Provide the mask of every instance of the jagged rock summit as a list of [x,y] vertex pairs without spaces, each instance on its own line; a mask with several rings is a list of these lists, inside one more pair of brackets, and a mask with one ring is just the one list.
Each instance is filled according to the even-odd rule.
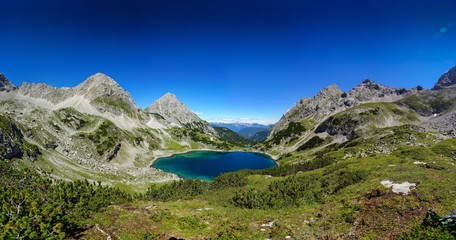
[[172,125],[181,126],[185,126],[191,128],[202,128],[207,133],[216,134],[214,129],[205,121],[200,118],[194,113],[173,94],[171,93],[166,93],[146,109],[147,112],[158,114],[161,116]]
[[456,66],[452,68],[449,71],[442,75],[432,89],[433,90],[438,90],[449,87],[456,87]]
[[18,88],[12,84],[4,75],[5,74],[0,73],[0,91],[7,91],[7,92],[16,90]]

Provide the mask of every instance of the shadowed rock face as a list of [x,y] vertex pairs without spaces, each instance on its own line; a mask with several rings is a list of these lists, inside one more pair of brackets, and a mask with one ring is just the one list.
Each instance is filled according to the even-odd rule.
[[12,91],[17,89],[17,87],[12,84],[11,83],[1,72],[0,74],[0,91],[8,91],[6,92]]
[[21,147],[23,136],[18,126],[7,118],[0,116],[0,120],[3,122],[2,124],[7,127],[0,127],[0,159],[4,158],[7,159],[18,158],[22,158],[23,154]]
[[456,66],[452,68],[449,71],[442,75],[432,89],[433,90],[438,90],[449,87],[454,86],[456,86]]

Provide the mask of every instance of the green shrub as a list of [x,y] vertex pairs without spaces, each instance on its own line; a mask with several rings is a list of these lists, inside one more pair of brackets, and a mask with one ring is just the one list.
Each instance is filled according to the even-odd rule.
[[258,174],[276,176],[286,176],[298,173],[299,172],[304,172],[313,170],[325,167],[333,163],[336,159],[328,155],[323,155],[325,156],[317,156],[317,158],[307,161],[303,163],[294,164],[279,166],[278,167],[261,170],[257,170],[252,172],[254,174]]
[[211,188],[216,189],[220,189],[228,187],[241,187],[246,186],[248,182],[246,177],[249,173],[246,171],[237,171],[239,172],[234,172],[224,173],[214,179],[214,180],[211,184]]
[[405,146],[396,150],[393,154],[398,157],[403,158],[410,158],[414,160],[428,160],[433,154],[429,149],[424,147],[410,146]]
[[314,136],[309,140],[298,148],[297,151],[300,151],[309,149],[317,147],[321,145],[325,140],[317,136]]
[[293,206],[298,206],[310,203],[322,201],[323,192],[318,178],[291,176],[284,180],[271,182],[267,189],[261,190],[256,189],[242,190],[235,192],[235,193],[231,200],[232,204],[238,207],[247,208],[258,208],[262,209],[277,208]]
[[431,151],[437,154],[449,157],[456,159],[456,139],[452,138],[453,139],[448,139],[435,144],[429,149],[433,150]]
[[2,182],[2,186],[0,186],[0,239],[62,239],[70,237],[81,231],[84,228],[86,219],[92,214],[102,208],[112,204],[119,204],[127,201],[131,201],[132,197],[124,192],[114,188],[103,186],[100,183],[96,184],[85,181],[62,182],[58,181],[54,183],[44,176],[38,175],[36,172],[18,167],[10,166],[14,163],[0,161],[0,182]]
[[280,144],[280,142],[284,139],[296,136],[307,130],[305,126],[303,124],[299,123],[291,122],[287,127],[286,129],[281,130],[273,135],[272,139],[270,140],[276,144]]
[[210,186],[210,183],[200,180],[185,179],[180,181],[174,181],[171,183],[160,186],[153,184],[149,187],[144,196],[146,199],[151,200],[166,201],[182,199],[188,199],[194,196],[202,194],[208,191]]
[[345,168],[334,172],[323,179],[322,183],[322,187],[326,189],[325,190],[331,194],[336,193],[342,189],[343,189],[351,185],[357,184],[363,180],[368,176],[368,172],[364,170],[353,170],[345,169]]
[[456,239],[456,231],[444,227],[438,226],[437,227],[431,226],[418,226],[416,227],[415,227],[410,231],[406,233],[402,236],[399,238],[402,240],[432,240],[436,239],[441,240],[452,240]]

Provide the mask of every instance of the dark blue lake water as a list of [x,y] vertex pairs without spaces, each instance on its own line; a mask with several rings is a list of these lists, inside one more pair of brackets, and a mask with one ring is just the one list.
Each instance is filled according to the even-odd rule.
[[185,178],[206,180],[210,181],[222,173],[236,171],[244,169],[255,169],[253,170],[275,167],[276,163],[269,157],[263,154],[247,152],[226,152],[204,151],[189,152],[191,153],[178,154],[168,157],[161,158],[155,161],[152,165],[152,167],[176,174],[180,177]]

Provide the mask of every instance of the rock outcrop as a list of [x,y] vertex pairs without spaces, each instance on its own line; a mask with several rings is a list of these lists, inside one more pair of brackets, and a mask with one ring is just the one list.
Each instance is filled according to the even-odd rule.
[[318,93],[312,98],[304,98],[298,101],[294,107],[284,114],[282,118],[276,123],[270,135],[270,136],[279,131],[286,128],[292,122],[299,122],[313,114],[318,113],[325,115],[335,111],[338,105],[338,100],[343,92],[339,88],[337,85],[331,85],[326,88],[322,90]]
[[25,156],[29,157],[33,160],[36,160],[41,152],[38,147],[32,144],[28,143],[25,139],[23,134],[17,123],[10,118],[6,116],[0,115],[0,159],[12,159],[14,158],[21,159]]
[[356,86],[346,93],[341,95],[341,99],[339,101],[339,106],[346,108],[358,105],[362,103],[373,102],[391,102],[396,101],[413,92],[410,88],[409,90],[403,88],[399,89],[386,86],[379,84],[371,80],[367,79],[360,84]]
[[4,91],[8,92],[13,91],[17,89],[17,87],[12,84],[1,72],[0,75],[0,91]]
[[0,115],[1,124],[0,127],[0,158],[8,159],[17,158],[22,158],[24,153],[22,149],[22,143],[23,135],[18,126],[8,118]]
[[445,88],[452,87],[456,87],[456,66],[452,68],[449,71],[442,75],[432,89],[433,90],[439,90]]
[[61,102],[73,95],[72,89],[66,88],[56,88],[47,84],[41,83],[36,84],[34,83],[28,83],[24,82],[19,88],[19,94],[25,96],[32,98],[39,99],[43,99],[48,101],[51,103],[56,104]]

